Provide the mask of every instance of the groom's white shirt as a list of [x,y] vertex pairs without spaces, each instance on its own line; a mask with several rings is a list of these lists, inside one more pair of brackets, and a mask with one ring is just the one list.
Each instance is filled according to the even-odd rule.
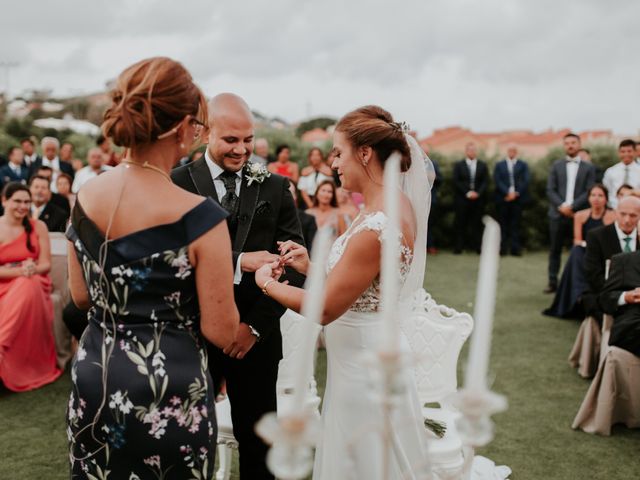
[[[221,199],[226,195],[226,188],[223,182],[219,177],[224,171],[223,169],[212,160],[207,149],[205,152],[205,162],[211,174],[218,198]],[[234,276],[234,284],[239,285],[242,279],[241,261],[243,253],[239,253],[237,261]],[[236,173],[237,176],[235,194],[239,197],[242,178],[242,169]]]

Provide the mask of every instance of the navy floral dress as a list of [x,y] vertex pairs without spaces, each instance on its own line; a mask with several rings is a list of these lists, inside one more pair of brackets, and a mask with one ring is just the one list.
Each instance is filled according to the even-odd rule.
[[188,212],[177,222],[155,226],[111,241],[105,253],[102,235],[77,202],[67,234],[74,245],[88,289],[92,307],[89,313],[89,324],[82,337],[71,370],[73,389],[68,403],[67,422],[72,478],[96,480],[175,479],[210,479],[213,473],[217,428],[215,418],[214,391],[207,365],[207,350],[199,329],[199,307],[195,281],[195,271],[188,259],[188,245],[226,218],[227,214],[210,198]]

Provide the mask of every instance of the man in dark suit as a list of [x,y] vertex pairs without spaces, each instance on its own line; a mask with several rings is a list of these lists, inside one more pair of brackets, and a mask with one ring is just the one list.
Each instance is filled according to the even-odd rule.
[[582,294],[582,303],[587,314],[598,316],[600,312],[600,308],[597,302],[597,297],[602,291],[605,281],[607,261],[617,254],[640,250],[640,244],[638,240],[637,224],[640,219],[640,198],[629,196],[621,199],[616,209],[616,221],[612,224],[591,230],[587,235],[587,243],[584,261],[584,269],[588,290]]
[[552,166],[547,181],[547,195],[549,202],[549,208],[548,212],[550,237],[550,248],[548,268],[548,285],[545,289],[544,293],[554,293],[557,287],[563,244],[572,239],[573,231],[573,216],[576,211],[588,208],[588,190],[595,182],[596,173],[594,166],[581,160],[578,154],[580,147],[580,139],[578,135],[570,133],[564,137],[563,141],[566,157],[558,160]]
[[517,149],[515,145],[510,145],[507,150],[507,157],[496,164],[494,171],[495,191],[495,197],[501,230],[501,254],[506,255],[509,248],[510,239],[510,253],[515,256],[521,256],[520,224],[523,206],[529,199],[529,190],[530,176],[528,164],[517,157]]
[[23,138],[20,142],[22,149],[24,153],[24,165],[27,169],[29,173],[28,176],[31,177],[34,173],[34,166],[39,163],[40,165],[42,160],[41,156],[36,153],[35,149],[35,145],[34,141],[30,138]]
[[616,255],[612,257],[609,276],[599,297],[600,303],[604,312],[613,316],[614,320],[608,345],[613,345],[624,349],[640,357],[640,250],[635,252]]
[[43,156],[32,164],[31,169],[34,174],[42,166],[50,167],[53,171],[53,175],[51,187],[53,192],[57,193],[56,181],[58,173],[65,173],[73,179],[75,173],[71,164],[60,160],[58,153],[60,146],[58,139],[54,137],[44,137],[41,141],[41,145]]
[[454,165],[453,174],[454,190],[455,226],[454,253],[460,254],[464,247],[466,238],[472,249],[479,253],[483,228],[482,219],[484,211],[486,194],[489,181],[488,169],[486,163],[477,159],[477,149],[475,144],[471,142],[465,146],[466,158],[461,160]]
[[26,183],[28,179],[28,169],[23,164],[23,157],[24,157],[22,149],[14,146],[9,149],[7,155],[9,163],[1,167],[0,168],[0,191],[6,183],[15,182]]
[[[274,479],[266,467],[265,459],[268,448],[254,432],[255,424],[265,413],[276,410],[276,384],[278,363],[282,356],[282,340],[278,321],[286,309],[264,294],[254,280],[254,272],[263,265],[279,259],[277,242],[289,240],[304,244],[300,225],[287,180],[279,175],[252,175],[244,166],[252,154],[254,138],[254,122],[250,109],[240,97],[232,94],[221,94],[212,99],[209,108],[209,123],[208,148],[203,158],[173,170],[172,177],[175,184],[187,190],[217,200],[230,214],[228,223],[232,241],[234,266],[236,272],[234,293],[241,320],[236,343],[222,351],[210,345],[210,369],[217,384],[222,376],[226,381],[235,436],[239,443],[241,479]],[[289,276],[290,283],[301,286],[304,278]]]
[[29,184],[32,200],[32,209],[31,216],[44,222],[50,232],[65,232],[68,216],[64,211],[50,202],[50,198],[51,194],[49,181],[46,177],[34,176],[30,180]]
[[52,168],[45,166],[41,166],[37,168],[33,174],[33,176],[38,176],[43,177],[49,180],[50,186],[50,198],[49,200],[52,204],[65,211],[68,218],[71,210],[69,202],[67,198],[57,193],[51,192],[52,181],[54,172],[53,172]]

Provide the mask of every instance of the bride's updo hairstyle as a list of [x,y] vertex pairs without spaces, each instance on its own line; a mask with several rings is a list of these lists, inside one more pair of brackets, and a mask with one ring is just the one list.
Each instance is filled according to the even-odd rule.
[[383,167],[388,158],[395,150],[401,154],[401,169],[403,173],[411,167],[411,156],[409,146],[405,138],[402,126],[394,121],[392,116],[389,112],[378,106],[371,105],[359,108],[343,116],[334,129],[343,133],[354,148],[369,146],[374,150]]
[[131,148],[155,142],[161,134],[165,133],[173,128],[188,115],[192,115],[205,125],[207,124],[207,111],[206,100],[200,89],[196,86],[190,74],[180,63],[166,57],[153,57],[133,64],[121,73],[111,94],[112,105],[105,113],[102,128],[103,135],[111,138],[116,145]]

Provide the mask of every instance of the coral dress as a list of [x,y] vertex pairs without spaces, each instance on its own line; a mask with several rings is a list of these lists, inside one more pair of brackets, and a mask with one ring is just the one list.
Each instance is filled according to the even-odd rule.
[[[8,389],[18,392],[31,390],[52,382],[58,378],[62,372],[57,366],[52,324],[54,315],[52,302],[50,296],[52,285],[48,275],[35,275],[29,278],[21,277],[9,279],[0,279],[0,349],[5,353],[0,361],[0,379]],[[30,258],[36,261],[39,255],[40,249],[34,221],[32,221],[31,244],[35,247],[33,252],[29,251],[26,244],[26,231],[11,242],[0,244],[0,265],[19,263]]]

